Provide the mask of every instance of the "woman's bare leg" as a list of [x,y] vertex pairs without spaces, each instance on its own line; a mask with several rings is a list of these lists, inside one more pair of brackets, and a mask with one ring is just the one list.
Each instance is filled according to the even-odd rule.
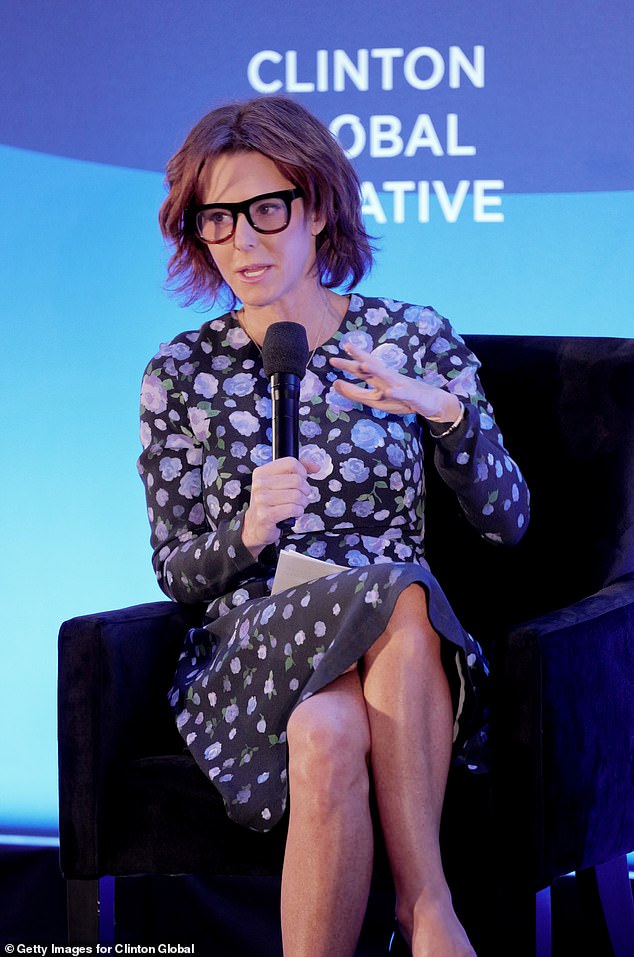
[[412,585],[400,595],[386,630],[365,656],[363,684],[371,733],[372,768],[379,811],[397,894],[397,916],[406,940],[411,941],[414,957],[463,957],[474,953],[454,912],[440,857],[439,840],[440,820],[451,752],[453,721],[452,704],[447,680],[440,658],[440,639],[429,623],[425,593],[419,585]]
[[297,706],[288,723],[290,817],[282,880],[282,937],[285,957],[352,957],[365,913],[371,877],[373,850],[372,827],[368,802],[369,788],[368,759],[370,740],[366,709],[357,669],[346,673],[317,694]]

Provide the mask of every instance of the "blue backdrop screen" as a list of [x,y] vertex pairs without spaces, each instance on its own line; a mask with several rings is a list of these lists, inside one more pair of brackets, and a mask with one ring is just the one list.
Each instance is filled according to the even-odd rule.
[[3,581],[5,589],[0,736],[2,771],[0,830],[56,831],[56,635],[64,618],[162,597],[152,577],[142,486],[136,475],[138,393],[142,370],[160,342],[204,321],[200,313],[181,310],[162,290],[167,256],[156,224],[165,164],[197,118],[220,103],[273,91],[295,96],[332,128],[360,171],[367,228],[378,238],[377,264],[361,290],[436,306],[462,332],[631,336],[634,283],[634,127],[631,122],[633,6],[625,0],[535,6],[467,0],[451,3],[323,0],[318,6],[282,0],[256,17],[239,16],[229,0],[147,3],[140,0],[67,0],[60,5],[30,0],[5,7],[0,42],[0,160],[2,201],[0,278],[6,351]]

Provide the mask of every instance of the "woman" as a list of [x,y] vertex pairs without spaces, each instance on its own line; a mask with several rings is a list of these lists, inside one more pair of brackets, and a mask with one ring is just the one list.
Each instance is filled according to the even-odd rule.
[[[232,310],[163,346],[146,371],[142,394],[142,455],[138,466],[146,486],[156,573],[162,589],[174,600],[207,604],[206,624],[188,634],[170,698],[180,732],[202,770],[222,793],[229,816],[246,826],[266,831],[281,818],[290,794],[289,827],[282,882],[282,931],[285,957],[353,954],[367,902],[373,855],[368,792],[371,773],[397,893],[397,914],[402,952],[456,957],[474,953],[451,905],[438,849],[439,822],[451,754],[459,760],[485,666],[478,644],[461,628],[424,559],[422,431],[429,428],[437,441],[436,464],[472,523],[492,541],[515,543],[526,526],[529,499],[521,475],[506,451],[477,378],[477,360],[434,309],[334,292],[335,287],[351,289],[370,267],[371,249],[361,219],[357,176],[325,127],[292,100],[265,97],[215,110],[200,121],[167,166],[168,195],[159,214],[163,233],[174,246],[168,275],[189,303],[228,297]],[[311,351],[300,399],[301,457],[271,460],[271,406],[260,351],[268,326],[284,319],[304,325]],[[271,581],[281,546],[348,567],[346,571],[270,596]]]

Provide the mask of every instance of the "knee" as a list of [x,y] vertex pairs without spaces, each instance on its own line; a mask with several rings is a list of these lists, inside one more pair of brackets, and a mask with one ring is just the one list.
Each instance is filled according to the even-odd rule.
[[417,583],[412,583],[401,592],[395,604],[390,620],[391,628],[407,628],[415,625],[425,629],[429,627],[429,621],[427,595],[423,587]]
[[364,656],[366,666],[370,665],[388,645],[395,649],[405,666],[412,660],[417,661],[422,657],[428,660],[428,656],[440,656],[440,638],[429,621],[427,598],[425,591],[418,583],[412,583],[402,591],[395,604],[385,630]]
[[370,733],[365,709],[361,714],[359,708],[331,707],[326,701],[323,708],[319,707],[319,694],[301,705],[292,713],[287,730],[287,739],[289,751],[289,782],[291,802],[295,799],[310,807],[313,815],[330,815],[344,802],[363,800],[367,801],[369,792],[369,778],[368,763],[370,748]]

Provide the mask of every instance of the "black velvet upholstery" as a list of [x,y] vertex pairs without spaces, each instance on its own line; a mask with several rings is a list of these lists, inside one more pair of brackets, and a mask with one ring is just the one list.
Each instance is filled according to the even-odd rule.
[[[453,497],[431,470],[427,519],[427,537],[430,563],[466,626],[487,644],[512,625],[564,607],[602,588],[605,584],[634,571],[634,340],[542,337],[468,336],[466,341],[481,359],[483,387],[494,407],[508,447],[523,470],[531,492],[532,512],[530,524],[519,548],[487,548],[466,523]],[[447,539],[457,543],[451,550],[444,547]]]
[[[634,578],[613,584],[579,603],[512,630],[496,656],[494,669],[497,692],[493,771],[495,807],[500,823],[501,847],[512,849],[513,859],[525,861],[536,889],[550,885],[554,879],[572,870],[592,867],[627,852],[634,838]],[[519,821],[530,822],[530,827],[518,828]]]
[[[510,449],[523,470],[532,493],[532,520],[523,542],[511,551],[484,543],[466,523],[454,499],[430,469],[427,510],[427,535],[430,564],[464,623],[490,651],[493,665],[492,776],[478,782],[460,770],[451,774],[442,842],[457,903],[464,900],[472,921],[499,919],[494,906],[487,914],[483,896],[504,898],[505,868],[521,869],[526,895],[517,907],[533,914],[534,893],[567,872],[605,863],[634,849],[634,344],[632,340],[471,336],[466,340],[483,362],[482,380]],[[61,863],[66,878],[87,879],[106,874],[209,872],[219,874],[279,874],[284,845],[284,825],[265,836],[246,831],[227,820],[219,797],[184,751],[165,699],[184,632],[202,610],[161,602],[65,621],[59,645],[59,746]],[[476,806],[481,828],[466,827],[464,809]],[[470,856],[476,860],[472,868],[455,863]]]

